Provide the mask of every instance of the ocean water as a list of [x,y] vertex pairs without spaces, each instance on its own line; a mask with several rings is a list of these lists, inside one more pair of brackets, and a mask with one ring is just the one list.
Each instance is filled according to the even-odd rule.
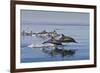
[[37,33],[42,31],[45,30],[49,32],[52,31],[56,30],[57,33],[67,35],[65,36],[69,36],[73,38],[78,42],[76,43],[69,43],[65,45],[64,44],[64,49],[67,50],[75,50],[75,53],[72,55],[66,55],[62,57],[62,55],[61,54],[57,54],[53,55],[53,56],[49,54],[44,52],[42,47],[38,48],[33,48],[27,47],[31,44],[39,45],[40,44],[47,40],[48,39],[42,38],[41,38],[34,36],[22,36],[21,34],[21,61],[22,63],[39,62],[57,61],[67,61],[82,60],[88,60],[89,58],[89,26],[87,25],[65,25],[67,24],[57,25],[58,24],[53,25],[47,24],[48,25],[44,24],[46,25],[40,24],[23,24],[25,25],[21,25],[21,33],[24,30],[28,32],[32,31],[33,33]]

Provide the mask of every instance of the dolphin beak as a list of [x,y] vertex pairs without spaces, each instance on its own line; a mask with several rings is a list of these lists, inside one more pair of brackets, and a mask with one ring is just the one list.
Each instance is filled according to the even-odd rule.
[[75,41],[75,40],[72,42],[77,43],[79,43]]
[[79,43],[77,42],[75,41],[75,43]]

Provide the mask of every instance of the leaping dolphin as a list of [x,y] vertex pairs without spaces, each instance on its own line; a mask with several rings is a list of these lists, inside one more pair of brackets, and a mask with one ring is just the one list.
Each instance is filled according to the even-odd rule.
[[65,43],[71,43],[72,42],[77,43],[74,38],[67,36],[66,37],[63,33],[62,36],[59,40],[60,42]]
[[57,45],[62,45],[62,43],[72,43],[70,42],[78,43],[74,40],[76,39],[71,38],[73,37],[66,36],[63,34],[62,33],[62,37],[57,40],[55,37],[51,37],[51,39],[47,41],[43,42],[43,44],[48,43],[49,43]]

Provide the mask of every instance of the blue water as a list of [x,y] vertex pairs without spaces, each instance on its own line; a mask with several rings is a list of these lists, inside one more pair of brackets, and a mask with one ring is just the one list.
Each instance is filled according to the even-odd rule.
[[47,24],[49,25],[38,24],[34,25],[36,24],[25,24],[21,26],[21,31],[25,30],[25,31],[29,32],[31,31],[35,33],[37,32],[37,33],[42,31],[45,30],[49,32],[49,31],[53,31],[56,30],[57,32],[57,33],[61,34],[63,33],[64,35],[73,37],[78,43],[69,43],[63,47],[65,48],[63,49],[69,50],[67,49],[75,50],[75,54],[72,56],[66,56],[62,57],[60,54],[53,56],[52,56],[48,54],[43,52],[42,49],[43,48],[32,48],[26,47],[29,45],[33,43],[34,44],[39,44],[43,43],[43,42],[45,39],[33,36],[21,36],[21,62],[27,63],[28,62],[40,62],[55,61],[66,61],[81,60],[88,60],[89,58],[89,26],[87,25],[83,26],[85,25],[65,25],[67,24],[61,25],[53,25]]

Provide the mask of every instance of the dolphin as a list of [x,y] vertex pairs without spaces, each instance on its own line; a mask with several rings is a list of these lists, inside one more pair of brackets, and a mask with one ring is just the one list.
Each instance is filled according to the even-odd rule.
[[74,40],[76,39],[71,38],[73,37],[66,36],[63,34],[62,33],[62,37],[57,40],[55,37],[51,37],[51,39],[49,39],[49,40],[42,43],[42,44],[49,43],[57,45],[62,45],[62,43],[72,43],[70,42],[78,43]]
[[59,38],[59,40],[60,42],[65,43],[71,43],[72,42],[77,43],[74,38],[67,36],[66,37],[63,33],[61,38]]

